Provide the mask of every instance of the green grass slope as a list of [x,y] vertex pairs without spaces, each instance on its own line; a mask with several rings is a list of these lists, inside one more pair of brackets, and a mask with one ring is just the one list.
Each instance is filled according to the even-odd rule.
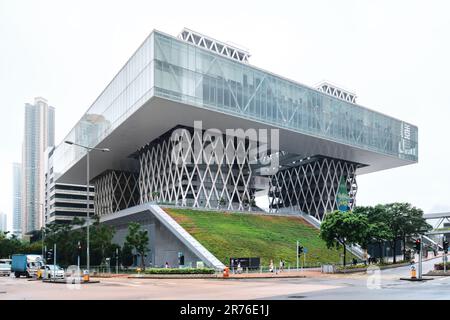
[[[272,216],[252,214],[232,213],[186,209],[180,209],[166,208],[165,211],[224,264],[229,265],[229,257],[260,257],[262,264],[267,266],[272,258],[276,266],[281,258],[292,266],[296,265],[296,241],[299,240],[302,246],[306,247],[308,251],[306,258],[306,263],[339,263],[339,256],[344,250],[327,249],[324,241],[320,239],[318,230],[299,217]],[[347,253],[347,262],[352,258],[351,254]]]

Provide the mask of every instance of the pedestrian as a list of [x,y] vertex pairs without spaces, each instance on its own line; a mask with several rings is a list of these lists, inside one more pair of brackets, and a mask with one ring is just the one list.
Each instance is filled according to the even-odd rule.
[[280,259],[279,268],[279,272],[282,272],[284,269],[284,263],[283,259]]
[[269,270],[272,274],[274,270],[274,266],[272,258],[270,261],[269,268]]
[[169,265],[167,261],[165,263],[165,267],[166,269],[169,268]]

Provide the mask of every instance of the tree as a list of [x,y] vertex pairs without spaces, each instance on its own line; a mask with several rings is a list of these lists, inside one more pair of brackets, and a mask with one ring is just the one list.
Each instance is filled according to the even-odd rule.
[[358,213],[354,213],[350,211],[345,212],[339,211],[335,211],[326,215],[325,219],[322,222],[320,232],[320,237],[325,241],[328,248],[338,247],[342,245],[344,249],[344,267],[346,264],[346,245],[352,245],[365,242],[367,238],[368,226],[369,226],[367,217]]
[[160,192],[158,191],[153,191],[152,194],[152,200],[154,201],[158,201],[159,195],[160,197]]
[[[48,249],[53,249],[54,244],[58,245],[57,246],[57,263],[63,265],[68,265],[72,264],[73,257],[72,256],[72,252],[74,251],[73,236],[72,238],[73,233],[71,231],[73,227],[71,223],[53,223],[49,224],[45,227],[45,239],[44,243]],[[47,261],[47,263],[53,263],[53,261]]]
[[16,253],[20,253],[25,244],[14,235],[13,235],[9,237],[8,238],[9,232],[1,232],[0,230],[0,258],[9,258],[12,254]]
[[392,203],[385,206],[388,216],[388,218],[386,222],[391,232],[391,247],[393,254],[393,263],[396,263],[395,247],[398,241],[403,241],[403,253],[405,256],[406,238],[410,236],[420,235],[432,229],[432,228],[423,217],[423,211],[415,207],[408,203]]
[[112,254],[115,249],[114,245],[112,244],[112,240],[114,236],[115,232],[114,227],[104,224],[100,224],[99,217],[100,216],[96,216],[94,222],[92,226],[92,231],[90,236],[90,240],[93,253],[93,259],[94,263],[100,264],[104,264],[107,256]]
[[141,268],[145,271],[145,255],[148,250],[148,243],[149,239],[147,230],[142,230],[140,223],[133,222],[128,225],[128,234],[126,237],[126,244],[132,247],[140,255],[141,259]]
[[122,248],[121,253],[120,251],[121,257],[120,257],[122,264],[126,267],[128,267],[132,265],[133,263],[133,259],[132,248],[129,244],[125,242],[124,246]]
[[374,243],[378,246],[380,254],[380,259],[383,263],[383,244],[393,236],[390,229],[386,222],[389,218],[389,215],[384,205],[378,205],[374,207],[366,206],[368,207],[357,207],[352,211],[355,213],[361,214],[366,216],[369,224],[368,231],[366,234],[367,238],[362,245],[366,250],[369,244]]

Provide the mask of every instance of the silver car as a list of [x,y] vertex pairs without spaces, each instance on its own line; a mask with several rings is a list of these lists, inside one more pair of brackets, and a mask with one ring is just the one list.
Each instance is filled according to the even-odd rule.
[[7,263],[1,263],[0,266],[0,276],[10,276],[11,272],[11,265]]

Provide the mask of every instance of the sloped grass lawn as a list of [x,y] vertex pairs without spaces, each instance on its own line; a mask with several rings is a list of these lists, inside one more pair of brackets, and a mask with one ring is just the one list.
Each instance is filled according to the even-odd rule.
[[[297,217],[270,216],[253,214],[231,213],[212,211],[202,211],[198,210],[165,208],[165,211],[222,262],[228,266],[230,257],[240,258],[247,257],[260,257],[262,265],[267,266],[272,258],[276,267],[281,259],[286,260],[286,269],[288,262],[293,268],[296,263],[296,241],[299,240],[302,246],[308,249],[306,260],[307,264],[314,263],[339,263],[340,259],[339,255],[344,250],[327,249],[325,243],[319,238],[319,231],[302,219]],[[347,252],[347,261],[351,261],[353,256]]]

